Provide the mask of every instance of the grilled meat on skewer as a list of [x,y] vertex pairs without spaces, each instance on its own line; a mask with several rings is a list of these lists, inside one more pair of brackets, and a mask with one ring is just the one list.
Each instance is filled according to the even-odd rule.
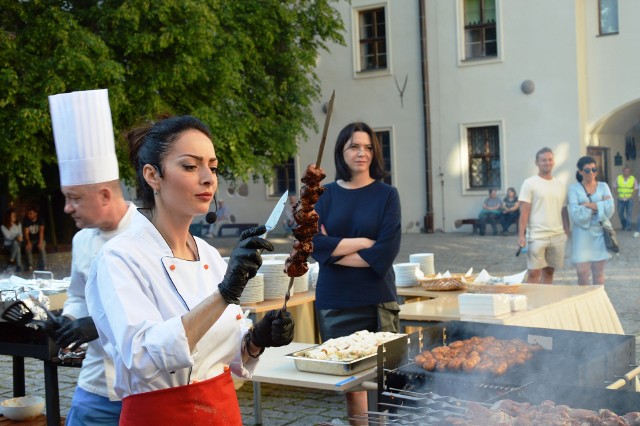
[[304,175],[301,180],[304,184],[300,190],[300,200],[295,206],[294,219],[299,226],[292,231],[297,241],[293,244],[293,250],[288,258],[285,262],[285,272],[290,277],[298,277],[303,275],[308,271],[307,258],[313,250],[312,238],[319,231],[318,224],[319,217],[317,213],[314,209],[315,204],[325,189],[319,183],[326,176],[324,172],[321,168],[316,168],[315,165],[309,165],[306,170]]

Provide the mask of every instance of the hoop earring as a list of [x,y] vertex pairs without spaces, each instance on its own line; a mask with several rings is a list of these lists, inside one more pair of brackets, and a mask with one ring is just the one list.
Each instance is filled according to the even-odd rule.
[[157,190],[154,190],[154,195],[157,195],[155,196],[159,195],[159,192]]

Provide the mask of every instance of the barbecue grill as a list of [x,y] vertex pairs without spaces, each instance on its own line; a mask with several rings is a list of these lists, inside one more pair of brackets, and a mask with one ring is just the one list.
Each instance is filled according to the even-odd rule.
[[[61,364],[57,357],[58,347],[48,336],[41,331],[28,327],[22,327],[6,322],[0,322],[0,354],[13,356],[13,396],[22,396],[26,394],[25,384],[24,357],[35,358],[43,361],[44,369],[45,394],[47,418],[47,425],[60,425],[60,414],[58,380],[57,366]],[[65,363],[66,366],[81,367],[81,360],[74,359]]]
[[[419,330],[404,339],[396,339],[380,346],[377,357],[378,411],[369,413],[369,422],[374,425],[378,420],[385,424],[423,424],[435,423],[449,416],[465,413],[469,400],[490,406],[497,401],[505,399],[536,404],[549,400],[576,408],[593,410],[608,409],[620,415],[640,409],[640,393],[632,392],[635,378],[625,385],[623,390],[610,390],[605,387],[617,381],[636,366],[635,337],[630,336],[455,321],[450,321]],[[532,358],[523,365],[511,366],[504,375],[496,376],[491,373],[438,371],[429,372],[414,364],[413,357],[424,350],[473,337],[493,336],[497,339],[520,339],[531,344],[539,343],[545,350],[535,352]]]
[[42,331],[5,322],[0,322],[0,354],[24,357],[29,357],[44,360],[51,360],[57,357],[58,349],[57,345]]

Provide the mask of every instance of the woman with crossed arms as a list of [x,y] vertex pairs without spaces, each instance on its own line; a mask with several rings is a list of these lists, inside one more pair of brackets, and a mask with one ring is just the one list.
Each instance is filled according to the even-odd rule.
[[605,263],[611,256],[606,249],[601,222],[610,218],[614,213],[614,201],[609,186],[604,182],[597,182],[597,168],[595,160],[587,155],[578,159],[576,177],[578,182],[571,185],[568,191],[568,209],[570,218],[573,225],[571,234],[572,244],[571,260],[576,267],[579,285],[603,285],[605,281],[604,268]]

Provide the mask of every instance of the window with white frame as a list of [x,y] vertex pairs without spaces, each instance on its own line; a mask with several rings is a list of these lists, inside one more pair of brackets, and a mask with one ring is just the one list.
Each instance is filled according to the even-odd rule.
[[391,155],[391,151],[390,130],[379,130],[375,132],[378,140],[381,146],[382,154],[384,162],[384,170],[389,174],[383,180],[386,184],[392,185],[392,179],[391,175],[392,169]]
[[498,125],[489,125],[489,126],[473,127],[467,127],[468,178],[468,185],[469,189],[501,188],[501,173],[500,130]]
[[296,178],[294,158],[290,158],[286,163],[274,169],[274,179],[269,190],[269,196],[277,197],[283,194],[287,190],[289,190],[290,194],[296,194]]
[[619,32],[618,9],[618,0],[598,0],[599,12],[599,35],[618,34]]
[[496,24],[496,0],[464,0],[464,11],[463,15],[464,23],[465,59],[488,58],[492,58],[497,57],[498,53],[497,31]]
[[385,14],[385,7],[376,8],[358,11],[358,30],[359,52],[359,71],[381,70],[387,68],[387,36]]

